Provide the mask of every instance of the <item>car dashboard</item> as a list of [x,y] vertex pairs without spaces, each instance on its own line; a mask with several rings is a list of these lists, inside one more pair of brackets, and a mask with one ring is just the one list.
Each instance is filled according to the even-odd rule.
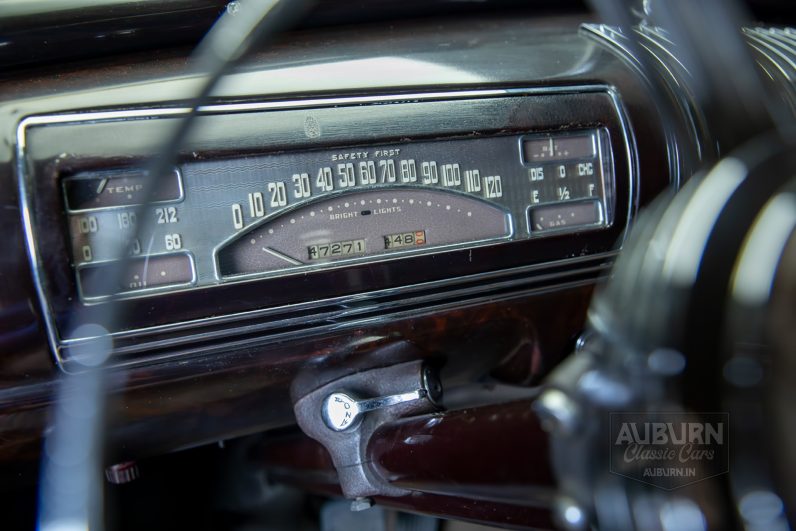
[[[149,165],[185,115],[202,80],[187,61],[191,43],[210,19],[230,6],[207,1],[170,34],[153,31],[170,20],[153,11],[139,20],[111,17],[113,31],[93,31],[87,26],[29,57],[16,52],[0,82],[0,180],[4,241],[1,261],[0,457],[5,475],[33,483],[44,430],[60,378],[86,370],[80,355],[95,348],[108,349],[108,466],[266,432],[263,465],[275,478],[326,494],[341,492],[336,474],[322,448],[295,429],[302,399],[342,378],[420,362],[438,368],[451,418],[424,442],[397,443],[408,423],[378,431],[367,451],[392,488],[378,502],[404,509],[498,525],[549,527],[551,480],[539,424],[517,422],[524,409],[494,404],[533,391],[560,361],[584,344],[587,312],[595,286],[607,277],[641,209],[682,185],[701,161],[720,152],[694,99],[677,82],[687,74],[662,34],[641,25],[638,32],[660,79],[650,81],[619,31],[598,23],[582,5],[524,7],[511,2],[398,7],[387,1],[383,14],[358,22],[353,4],[322,5],[312,20],[249,53],[198,108],[189,136],[151,195],[144,189]],[[774,90],[794,108],[793,31],[760,25],[745,33]],[[446,426],[458,437],[471,437],[485,462],[481,475],[466,473],[448,459],[420,471],[406,463],[414,451],[433,456],[464,452],[443,433]],[[525,499],[479,494],[479,487],[526,481],[537,485]],[[652,82],[667,86],[669,99],[662,102],[649,87]],[[8,46],[21,46],[16,32]]]

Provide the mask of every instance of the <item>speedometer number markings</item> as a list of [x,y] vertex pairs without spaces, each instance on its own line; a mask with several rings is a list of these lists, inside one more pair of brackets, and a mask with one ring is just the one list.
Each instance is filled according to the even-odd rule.
[[494,199],[499,198],[503,196],[503,192],[502,181],[501,176],[497,175],[492,176],[488,176],[484,177],[484,198]]
[[382,184],[389,183],[396,183],[396,178],[395,163],[393,159],[389,159],[385,160],[379,160],[380,177],[380,181]]
[[264,216],[265,214],[264,198],[261,192],[248,193],[249,214],[253,218],[259,218]]
[[455,187],[461,185],[461,176],[459,164],[455,163],[456,164],[445,164],[442,166],[443,182],[444,187]]
[[465,190],[470,193],[480,193],[481,189],[481,180],[480,171],[476,169],[472,170],[468,170],[464,172],[465,184]]
[[270,206],[273,208],[282,207],[287,204],[287,197],[285,183],[280,181],[281,182],[269,182],[267,188],[270,195]]
[[234,229],[238,230],[243,228],[244,224],[242,208],[239,203],[235,203],[231,205],[233,225]]
[[309,175],[308,173],[302,173],[300,174],[294,174],[292,178],[294,185],[294,198],[299,199],[305,199],[311,197],[311,191]]
[[359,161],[359,181],[360,185],[364,186],[371,185],[376,183],[376,172],[375,165],[373,161]]
[[334,190],[334,185],[332,168],[328,167],[323,167],[319,169],[318,174],[316,180],[316,184],[319,189],[323,192],[329,192]]
[[355,178],[354,167],[353,163],[342,163],[337,165],[338,182],[339,188],[347,188],[355,186],[356,183]]
[[417,182],[417,171],[416,164],[414,159],[410,159],[406,160],[400,160],[401,172],[401,182],[405,184]]
[[436,161],[424,161],[421,165],[421,172],[423,177],[422,182],[426,185],[437,184],[439,181],[439,177],[437,163]]

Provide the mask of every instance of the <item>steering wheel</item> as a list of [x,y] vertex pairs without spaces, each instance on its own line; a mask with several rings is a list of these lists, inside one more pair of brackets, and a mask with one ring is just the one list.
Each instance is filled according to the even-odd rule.
[[[536,407],[552,437],[553,460],[562,493],[557,514],[566,528],[645,529],[787,529],[794,519],[796,485],[787,470],[793,470],[794,419],[785,388],[794,378],[793,302],[796,277],[796,155],[791,114],[763,91],[755,66],[741,37],[742,13],[733,3],[711,2],[645,2],[645,23],[656,25],[684,54],[691,85],[724,158],[689,180],[680,192],[659,198],[640,218],[610,280],[594,298],[588,315],[593,334],[586,347],[556,369]],[[614,2],[594,2],[603,15],[617,19],[627,35],[635,35],[628,15]]]
[[[104,525],[102,507],[102,458],[106,393],[111,383],[107,381],[103,366],[113,348],[112,338],[104,326],[88,324],[79,332],[98,338],[97,342],[76,352],[75,359],[83,370],[61,376],[50,428],[45,441],[39,495],[38,528],[44,530],[85,529],[102,529]],[[158,155],[151,160],[142,185],[147,198],[135,211],[138,218],[145,219],[142,214],[157,195],[158,189],[175,160],[204,104],[208,102],[219,82],[254,45],[262,43],[289,25],[309,7],[309,0],[251,0],[246,2],[232,2],[199,44],[189,62],[193,74],[201,79],[200,90],[190,98],[189,112],[176,122]],[[101,281],[103,289],[112,294],[125,273],[126,263]],[[118,308],[111,304],[109,308],[109,324],[121,321]],[[118,256],[125,256],[126,241],[116,242]],[[146,228],[145,222],[136,228],[138,235]]]

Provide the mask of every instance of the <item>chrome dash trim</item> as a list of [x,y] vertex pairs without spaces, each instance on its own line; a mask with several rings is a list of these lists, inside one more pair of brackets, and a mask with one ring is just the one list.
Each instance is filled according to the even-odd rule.
[[[655,28],[645,26],[632,29],[639,38],[639,45],[653,60],[660,70],[660,74],[668,90],[669,94],[685,122],[687,133],[693,141],[698,161],[704,158],[712,143],[701,125],[703,121],[698,108],[690,95],[683,91],[675,69],[681,70],[683,75],[689,75],[680,61],[676,59],[676,52],[671,49],[672,45],[666,36]],[[633,68],[647,86],[651,86],[652,82],[643,68],[640,60],[633,53],[628,45],[629,37],[618,28],[605,24],[586,23],[580,26],[582,32],[604,44]],[[669,127],[665,127],[664,132],[668,152],[671,184],[678,189],[696,168],[688,167],[688,163],[678,145],[676,132]],[[664,108],[658,112],[667,112]]]
[[777,71],[781,79],[780,85],[783,91],[783,96],[787,99],[792,111],[796,114],[796,31],[792,28],[767,28],[758,27],[754,28],[744,28],[743,32],[750,46],[760,55],[759,65],[765,69],[765,63]]
[[[502,280],[493,276],[494,282],[479,282],[488,280],[488,273],[483,273],[466,278],[477,284],[445,292],[443,296],[426,293],[430,290],[448,285],[447,280],[442,280],[389,289],[353,296],[346,296],[238,313],[216,317],[212,324],[222,324],[241,320],[252,321],[257,318],[264,319],[271,315],[279,315],[289,309],[293,311],[350,304],[349,308],[331,309],[315,314],[315,321],[342,320],[360,322],[357,317],[372,313],[377,302],[379,312],[397,311],[401,306],[418,305],[429,306],[443,304],[445,299],[482,296],[487,298],[498,289],[514,289],[518,291],[527,291],[522,286],[537,284],[544,281],[555,281],[556,287],[566,284],[569,277],[590,273],[598,274],[608,270],[619,251],[564,261],[566,265],[582,265],[575,269],[559,272],[542,272],[550,267],[549,263],[502,271],[503,276],[539,271],[539,274],[518,279]],[[150,341],[145,344],[150,348],[159,348],[189,343],[198,340],[212,340],[229,334],[226,330],[202,332],[192,335],[190,339],[182,338]],[[306,316],[269,322],[265,324],[249,323],[235,328],[235,334],[263,332],[277,328],[306,322]],[[149,335],[173,331],[182,331],[207,325],[209,318],[203,318],[192,321],[163,325],[146,329],[145,333]],[[97,338],[83,338],[62,341],[62,347],[75,347]],[[411,295],[406,300],[385,302],[378,299],[398,294]],[[141,337],[141,333],[126,331],[113,334],[115,338]],[[137,350],[136,346],[129,348],[118,348],[116,353],[131,353]],[[355,307],[352,303],[372,303],[367,306]],[[491,295],[493,300],[504,300],[511,296],[497,297]]]
[[[277,333],[263,336],[256,341],[249,339],[225,341],[222,345],[214,345],[198,351],[188,346],[182,349],[140,358],[126,358],[112,364],[113,367],[126,368],[173,360],[189,355],[196,356],[206,356],[221,352],[228,352],[237,348],[250,348],[254,345],[261,347],[300,339],[304,340],[332,333],[342,333],[362,326],[379,325],[383,318],[370,316],[359,319],[338,323],[324,324],[304,330]],[[390,313],[390,319],[394,321],[403,319],[424,317],[432,313],[472,307],[496,301],[510,301],[531,296],[594,285],[595,280],[585,280],[563,281],[554,286],[532,287],[499,298],[487,293],[465,301],[441,302],[432,306],[425,306],[419,309],[411,309]],[[66,360],[62,367],[66,372],[71,372],[70,362]],[[599,268],[607,273],[611,267]]]

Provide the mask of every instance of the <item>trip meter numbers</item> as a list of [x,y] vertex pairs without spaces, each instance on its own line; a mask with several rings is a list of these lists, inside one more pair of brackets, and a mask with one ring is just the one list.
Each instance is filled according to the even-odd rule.
[[418,245],[424,245],[426,241],[425,231],[412,231],[398,234],[392,234],[384,236],[384,243],[385,249],[392,249],[404,247],[410,247]]

